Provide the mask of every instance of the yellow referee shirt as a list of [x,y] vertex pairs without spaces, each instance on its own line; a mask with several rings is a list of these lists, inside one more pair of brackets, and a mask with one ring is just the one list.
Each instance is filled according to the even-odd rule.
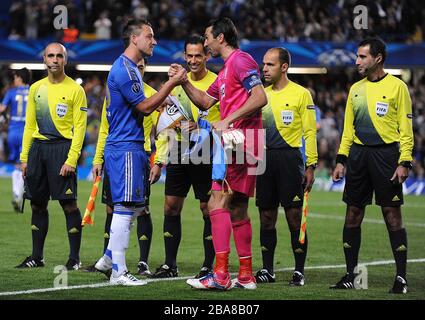
[[370,146],[386,144],[396,142],[400,142],[400,152],[399,163],[403,161],[412,161],[412,151],[414,142],[412,124],[412,105],[411,100],[407,86],[403,81],[387,73],[387,75],[378,81],[373,82],[365,78],[353,84],[350,90],[346,106],[343,132],[340,146],[338,154],[348,156],[350,148],[353,143]]
[[[93,161],[93,165],[103,164],[104,160],[103,156],[104,154],[104,150],[109,130],[109,124],[107,120],[106,113],[106,101],[105,99],[102,110],[101,121],[95,155]],[[150,136],[153,129],[153,124],[156,124],[159,113],[155,111],[148,116],[144,116],[143,120],[144,134],[145,139],[144,148],[146,152],[151,152],[151,143]],[[144,83],[144,93],[146,98],[148,98],[155,94],[157,91],[150,86]]]
[[67,75],[64,80],[60,83],[55,84],[50,82],[47,76],[31,85],[28,98],[26,118],[26,122],[23,135],[22,150],[20,157],[21,162],[28,162],[28,155],[33,139],[46,140],[53,140],[68,139],[72,141],[66,164],[75,168],[80,155],[85,135],[87,118],[87,105],[86,96],[83,88]]
[[315,107],[310,92],[305,88],[289,80],[288,84],[281,90],[275,92],[270,85],[265,90],[269,102],[262,110],[263,126],[266,130],[266,145],[267,149],[279,149],[287,147],[298,148],[302,147],[302,136],[304,136],[306,148],[307,166],[317,163],[318,159],[316,133],[316,116]]

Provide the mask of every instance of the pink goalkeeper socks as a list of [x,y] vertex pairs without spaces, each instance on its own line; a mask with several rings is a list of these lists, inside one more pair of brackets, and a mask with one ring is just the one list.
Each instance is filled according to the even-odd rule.
[[230,252],[230,237],[232,229],[232,225],[229,211],[225,209],[215,209],[210,212],[210,216],[212,231],[213,242],[215,253]]

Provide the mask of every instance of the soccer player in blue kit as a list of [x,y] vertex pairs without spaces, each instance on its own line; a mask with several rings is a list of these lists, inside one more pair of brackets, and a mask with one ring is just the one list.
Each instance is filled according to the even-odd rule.
[[129,273],[125,261],[125,252],[128,247],[131,223],[144,208],[144,192],[146,156],[144,149],[144,135],[143,126],[138,124],[136,110],[146,115],[150,114],[162,104],[174,87],[181,84],[187,80],[186,71],[182,70],[167,81],[157,93],[147,99],[144,94],[142,78],[137,69],[137,64],[142,58],[152,56],[154,47],[157,43],[150,23],[145,20],[134,19],[127,22],[123,29],[123,38],[126,50],[114,63],[107,78],[107,87],[106,108],[109,131],[104,152],[106,171],[109,175],[114,209],[110,233],[110,241],[104,254],[98,261],[94,267],[99,271],[108,275],[112,267],[110,283],[131,286],[145,285],[147,281],[139,280]]
[[7,91],[3,100],[0,106],[0,114],[10,109],[10,121],[8,129],[8,139],[9,155],[8,160],[16,165],[12,175],[12,189],[13,191],[12,204],[16,212],[20,212],[23,199],[24,187],[24,183],[19,166],[19,158],[22,146],[22,139],[25,123],[25,119],[27,103],[29,91],[29,85],[31,77],[31,73],[26,67],[18,70],[14,71],[13,87]]

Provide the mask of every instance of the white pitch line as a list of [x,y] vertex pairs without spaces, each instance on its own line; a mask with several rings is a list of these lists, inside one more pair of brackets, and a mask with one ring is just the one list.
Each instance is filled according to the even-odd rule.
[[[69,286],[65,287],[47,288],[35,289],[19,291],[0,292],[0,296],[6,296],[21,295],[39,293],[52,292],[56,291],[76,289],[93,288],[112,286],[109,282],[103,282],[103,283]],[[374,261],[363,263],[359,263],[359,265],[368,266],[374,266],[383,265],[394,264],[394,260],[384,260],[380,261]],[[191,276],[184,276],[186,277],[181,277],[158,279],[149,279],[145,280],[149,283],[152,282],[175,281],[185,280],[193,277]],[[340,265],[332,265],[312,266],[308,266],[304,269],[333,269],[344,268],[346,267],[345,263]],[[407,262],[410,263],[421,263],[425,262],[425,258],[421,258],[419,259],[408,259]],[[289,267],[274,270],[277,272],[287,271],[291,271],[294,269]]]
[[[332,215],[313,213],[308,213],[308,217],[309,216],[313,218],[327,219],[336,220],[340,220],[345,221],[345,216],[336,215]],[[375,219],[365,218],[364,217],[363,222],[369,223],[380,224],[385,224],[385,221],[382,219]],[[404,222],[403,221],[403,225],[408,226],[425,228],[425,223]]]

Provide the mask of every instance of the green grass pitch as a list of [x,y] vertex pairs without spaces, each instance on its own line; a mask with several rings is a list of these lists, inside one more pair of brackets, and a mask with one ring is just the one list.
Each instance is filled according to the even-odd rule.
[[[226,292],[195,291],[189,288],[183,279],[153,282],[145,286],[135,288],[110,286],[87,288],[86,285],[107,282],[103,275],[76,271],[68,273],[68,286],[84,286],[80,289],[36,292],[27,290],[52,288],[58,274],[54,273],[55,266],[63,264],[67,261],[68,245],[64,215],[57,202],[49,202],[50,224],[45,246],[46,267],[34,269],[14,269],[16,265],[31,253],[30,208],[28,201],[23,215],[14,213],[10,204],[11,196],[11,179],[0,178],[0,262],[0,299],[138,299],[149,300],[162,299],[183,300],[187,299],[260,300],[313,299],[425,299],[425,197],[407,196],[403,208],[403,216],[408,235],[408,259],[424,259],[408,263],[408,274],[409,294],[397,297],[387,293],[394,280],[395,265],[384,262],[393,258],[385,225],[378,206],[368,206],[362,229],[362,242],[359,263],[379,262],[367,266],[368,290],[333,291],[327,288],[338,280],[345,273],[342,245],[342,231],[345,209],[340,193],[315,191],[310,194],[308,223],[309,246],[306,267],[306,286],[299,288],[288,287],[288,282],[292,274],[293,259],[288,228],[283,214],[278,215],[278,242],[275,258],[275,266],[277,270],[277,282],[273,284],[259,285],[257,290],[233,290]],[[198,203],[194,198],[191,190],[182,213],[182,237],[178,257],[178,266],[181,277],[195,275],[203,260],[202,234],[203,222]],[[84,266],[91,264],[100,257],[103,246],[103,229],[105,217],[105,209],[98,196],[96,204],[95,225],[84,227],[81,254],[81,259]],[[149,265],[153,270],[164,261],[164,247],[162,234],[164,185],[157,184],[152,187],[151,207],[154,229]],[[251,198],[249,211],[253,227],[253,264],[255,272],[262,266],[259,239],[259,224],[258,213]],[[127,253],[127,264],[130,271],[135,272],[139,251],[134,227]],[[79,181],[79,209],[84,212],[91,187],[89,182]],[[231,272],[237,272],[236,252],[232,244],[231,261]],[[19,291],[29,291],[23,294],[12,293]]]

